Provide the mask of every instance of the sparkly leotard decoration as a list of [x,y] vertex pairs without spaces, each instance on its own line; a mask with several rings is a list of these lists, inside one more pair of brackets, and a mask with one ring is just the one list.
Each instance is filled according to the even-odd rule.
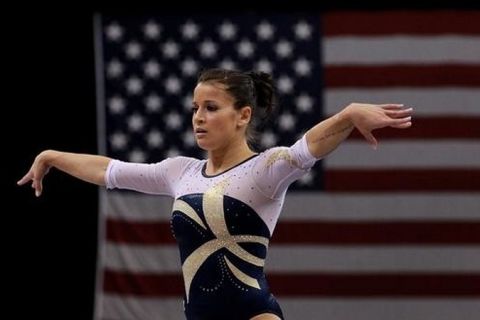
[[107,189],[118,188],[134,190],[145,193],[167,195],[175,198],[171,220],[172,229],[179,247],[185,290],[184,303],[187,320],[247,320],[261,313],[274,313],[283,319],[282,312],[275,298],[270,292],[264,271],[264,266],[269,242],[279,216],[288,186],[312,167],[316,160],[309,152],[305,138],[303,137],[290,147],[274,147],[254,156],[220,174],[212,176],[206,175],[206,161],[184,157],[170,158],[156,164],[136,164],[112,160],[107,168],[106,181]]

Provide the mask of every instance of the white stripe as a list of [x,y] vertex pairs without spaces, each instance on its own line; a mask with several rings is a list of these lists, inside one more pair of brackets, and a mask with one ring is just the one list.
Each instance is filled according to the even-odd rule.
[[388,88],[344,89],[327,88],[324,98],[325,114],[332,115],[338,112],[352,102],[378,103],[382,104],[387,103],[401,103],[414,108],[414,116],[480,116],[480,90],[477,88],[459,88],[455,87],[437,88]]
[[348,193],[337,194],[333,193],[312,193],[290,192],[286,197],[280,221],[289,221],[293,220],[302,221],[308,220],[327,221],[413,221],[417,220],[426,221],[480,221],[480,195],[476,193],[404,193],[398,192],[385,194],[379,193],[366,194]]
[[419,168],[480,168],[480,141],[450,140],[431,141],[381,140],[380,138],[378,149],[374,150],[364,141],[346,141],[339,146],[334,152],[324,159],[324,167],[327,169],[337,169],[354,168],[371,169],[392,168],[396,169]]
[[98,314],[98,320],[184,320],[183,305],[182,299],[178,298],[152,298],[124,296],[109,294],[104,294],[101,309]]
[[[347,299],[343,298],[296,298],[277,296],[279,302],[286,319],[320,320],[370,320],[374,319],[389,320],[427,320],[431,319],[440,320],[477,320],[480,310],[479,299],[469,299],[443,298],[439,299],[429,298],[416,299],[398,298],[391,299],[381,298],[353,298]],[[104,298],[103,311],[97,319],[102,320],[184,320],[185,318],[182,307],[182,302],[180,298],[149,298],[118,296],[107,294]]]
[[441,247],[435,246],[409,247],[387,246],[358,246],[348,247],[276,245],[274,241],[270,246],[269,255],[267,259],[266,268],[267,278],[269,273],[276,272],[304,272],[367,273],[376,272],[380,273],[389,272],[438,272],[447,273],[476,272],[480,269],[480,247],[467,247],[455,246]]
[[[375,220],[387,221],[394,220],[451,220],[455,221],[470,220],[480,221],[480,199],[478,193],[406,193],[398,192],[386,194],[374,193],[370,194],[346,193],[302,192],[288,192],[286,197],[280,220],[350,220],[354,221]],[[145,197],[141,194],[132,194],[121,197],[117,194],[106,192],[105,197],[101,197],[101,209],[104,213],[105,201],[114,207],[132,208],[132,210],[123,209],[116,211],[108,210],[111,218],[140,222],[166,222],[170,220],[171,201],[162,197],[149,196]],[[158,214],[159,201],[164,202],[163,214]],[[136,204],[141,204],[142,210],[135,209]]]
[[451,299],[447,298],[437,299],[406,299],[402,298],[382,299],[343,299],[285,298],[279,297],[279,302],[283,310],[286,319],[319,320],[429,320],[477,320],[480,313],[480,299]]
[[[346,247],[303,245],[276,245],[274,240],[270,245],[266,266],[266,273],[279,272],[353,272],[357,273],[366,272],[443,272],[447,273],[476,272],[480,269],[480,247],[462,246],[448,246],[444,247],[434,246],[411,247],[389,246],[350,246]],[[106,250],[107,254],[105,267],[111,270],[144,273],[181,273],[181,267],[177,247],[173,245],[157,246],[145,246],[118,244],[108,244]]]
[[132,192],[126,192],[108,191],[106,199],[105,210],[103,213],[107,215],[107,217],[112,218],[130,221],[141,221],[148,222],[165,221],[170,219],[173,203],[173,199],[165,196],[151,195]]
[[399,64],[403,63],[420,65],[431,64],[480,63],[480,37],[476,36],[460,36],[456,35],[440,36],[411,36],[399,35],[384,37],[352,37],[346,36],[330,37],[326,37],[322,45],[323,51],[324,63],[328,65],[349,65],[353,64],[378,65]]

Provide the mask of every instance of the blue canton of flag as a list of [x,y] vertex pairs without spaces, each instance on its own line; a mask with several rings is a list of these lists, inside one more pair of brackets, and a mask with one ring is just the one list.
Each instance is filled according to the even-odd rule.
[[[264,71],[273,75],[277,91],[278,102],[277,109],[270,122],[260,131],[259,144],[263,149],[279,145],[291,145],[307,130],[321,120],[321,90],[320,37],[319,16],[296,15],[265,15],[243,14],[230,16],[209,15],[141,17],[117,17],[102,16],[103,40],[103,52],[106,116],[106,154],[118,159],[136,162],[157,162],[169,157],[180,155],[202,158],[205,154],[196,145],[191,127],[192,94],[198,74],[203,68],[220,67],[231,69]],[[292,189],[299,188],[303,189],[318,188],[322,185],[318,166],[293,185]]]

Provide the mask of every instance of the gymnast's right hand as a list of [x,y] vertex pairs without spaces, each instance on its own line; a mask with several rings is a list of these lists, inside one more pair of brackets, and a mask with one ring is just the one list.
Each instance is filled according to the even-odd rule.
[[35,190],[35,194],[38,198],[41,195],[43,188],[42,182],[44,177],[49,171],[50,167],[47,163],[48,151],[44,151],[37,155],[31,167],[27,173],[16,183],[19,185],[23,185],[31,181],[31,186]]

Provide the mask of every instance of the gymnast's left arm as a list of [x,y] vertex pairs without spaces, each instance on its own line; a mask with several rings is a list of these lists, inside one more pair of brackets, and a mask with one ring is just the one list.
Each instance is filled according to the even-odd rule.
[[373,130],[388,127],[403,129],[408,128],[412,125],[412,121],[411,117],[413,109],[402,104],[379,104],[351,103],[338,113],[317,124],[306,132],[306,139],[308,148],[311,154],[317,158],[322,158],[337,148],[340,143],[348,137],[355,128],[362,134],[370,145],[376,150],[378,143],[372,132]]

